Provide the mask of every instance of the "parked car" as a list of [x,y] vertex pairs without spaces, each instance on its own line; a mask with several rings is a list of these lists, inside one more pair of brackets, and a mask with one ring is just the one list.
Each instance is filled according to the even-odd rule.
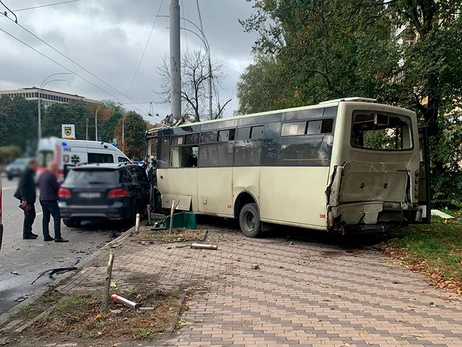
[[118,164],[90,164],[78,166],[71,169],[59,190],[59,205],[62,218],[65,225],[71,227],[77,226],[83,221],[103,220],[135,222],[136,214],[144,212],[149,200],[150,185],[145,170],[135,164],[125,163]]
[[12,163],[7,166],[5,172],[8,179],[9,180],[11,180],[16,177],[21,177],[25,170],[31,158],[16,158]]

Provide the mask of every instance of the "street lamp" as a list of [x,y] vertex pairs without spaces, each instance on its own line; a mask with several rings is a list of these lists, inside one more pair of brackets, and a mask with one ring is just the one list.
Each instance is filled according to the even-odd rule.
[[95,113],[95,141],[98,141],[98,131],[97,127],[98,125],[97,120],[97,116],[98,112],[102,105],[103,107],[104,105],[104,103],[102,102],[100,102],[97,107]]
[[[179,17],[183,20],[191,24],[192,25],[201,33],[202,37],[201,37],[195,32],[189,29],[185,28],[180,28],[186,31],[190,32],[197,36],[204,43],[208,57],[209,82],[209,115],[211,120],[213,115],[212,95],[213,91],[212,88],[212,83],[213,79],[212,72],[211,55],[210,46],[204,31],[193,22],[183,17]],[[165,15],[158,15],[155,17],[165,18],[169,18],[169,16]]]
[[38,140],[39,142],[42,136],[41,121],[41,92],[44,87],[49,83],[57,81],[66,81],[62,79],[59,79],[47,80],[51,77],[58,75],[67,75],[72,73],[54,73],[45,78],[41,84],[38,93]]

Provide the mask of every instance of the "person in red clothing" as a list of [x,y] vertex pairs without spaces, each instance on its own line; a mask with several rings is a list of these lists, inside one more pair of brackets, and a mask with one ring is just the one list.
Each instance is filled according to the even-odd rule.
[[[58,167],[56,163],[52,162],[48,166],[47,170],[39,176],[38,183],[40,194],[40,203],[42,207],[43,214],[42,223],[42,229],[45,242],[46,241],[64,242],[68,242],[68,240],[64,239],[61,234],[61,218],[58,203],[58,198],[59,184],[57,180],[57,171]],[[54,224],[54,238],[50,237],[49,229],[50,215],[53,216]]]

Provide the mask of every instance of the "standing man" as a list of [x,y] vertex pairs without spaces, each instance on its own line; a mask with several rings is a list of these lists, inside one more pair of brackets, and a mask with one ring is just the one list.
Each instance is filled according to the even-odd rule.
[[[32,226],[34,222],[36,215],[35,207],[34,205],[36,201],[36,190],[35,183],[34,179],[38,164],[37,160],[31,159],[28,164],[25,171],[21,177],[19,182],[17,191],[14,196],[21,201],[21,207],[26,208],[24,211],[23,236],[23,239],[35,239],[39,236],[32,233]],[[26,207],[30,205],[30,208]]]
[[[43,214],[42,225],[44,241],[67,242],[69,241],[61,237],[61,218],[58,203],[58,198],[59,184],[57,181],[57,171],[58,167],[55,162],[51,162],[48,165],[48,169],[39,176],[38,182],[40,193],[40,203],[42,207]],[[53,215],[54,225],[54,239],[50,236],[49,229],[50,215]]]

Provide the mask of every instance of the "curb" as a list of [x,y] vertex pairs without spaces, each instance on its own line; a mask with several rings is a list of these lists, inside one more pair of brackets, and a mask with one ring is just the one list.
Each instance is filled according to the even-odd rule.
[[50,289],[50,287],[59,285],[65,280],[75,275],[79,272],[89,263],[107,249],[117,243],[120,243],[133,234],[134,229],[135,231],[135,225],[133,227],[124,232],[124,234],[112,240],[106,244],[102,247],[98,249],[92,254],[76,265],[77,269],[76,271],[67,273],[54,282],[40,289],[35,293],[22,302],[15,306],[7,312],[1,315],[0,316],[0,326],[4,324],[10,317],[12,315],[16,314],[24,307],[34,302],[37,298],[41,296]]

